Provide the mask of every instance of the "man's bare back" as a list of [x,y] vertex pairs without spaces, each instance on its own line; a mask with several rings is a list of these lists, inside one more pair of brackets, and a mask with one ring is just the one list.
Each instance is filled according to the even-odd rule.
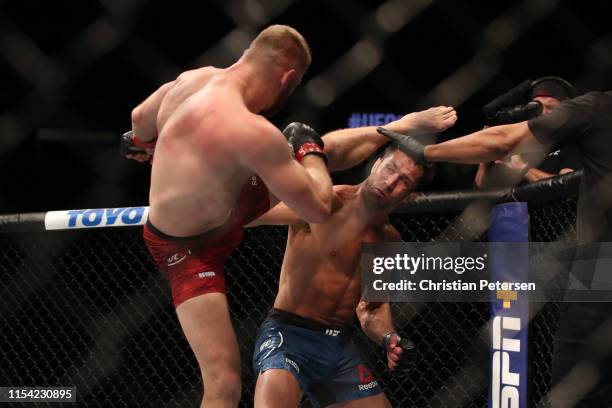
[[253,126],[253,122],[259,122],[265,119],[248,111],[240,94],[228,79],[224,71],[209,67],[182,74],[162,100],[158,116],[159,133],[151,179],[150,202],[151,208],[149,217],[152,223],[168,234],[178,236],[188,236],[200,234],[227,223],[240,190],[254,172],[237,161],[235,143],[248,143],[234,124],[239,122],[243,127]]

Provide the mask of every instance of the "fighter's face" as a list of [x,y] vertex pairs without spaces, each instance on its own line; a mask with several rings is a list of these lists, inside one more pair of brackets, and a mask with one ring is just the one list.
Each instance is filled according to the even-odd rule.
[[560,100],[557,99],[553,97],[547,96],[537,96],[532,100],[540,102],[543,106],[543,109],[542,114],[544,115],[549,113],[561,103]]
[[402,152],[398,150],[378,160],[374,165],[370,175],[366,180],[364,184],[364,192],[367,203],[371,204],[373,208],[380,209],[388,208],[390,209],[401,202],[409,193],[413,191],[424,172],[422,166],[420,166]]

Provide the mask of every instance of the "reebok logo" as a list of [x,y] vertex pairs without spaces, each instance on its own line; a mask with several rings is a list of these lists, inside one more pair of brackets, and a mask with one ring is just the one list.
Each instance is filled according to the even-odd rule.
[[373,381],[367,384],[359,384],[358,387],[359,391],[366,391],[377,386],[378,384],[378,382],[377,381]]
[[373,381],[373,376],[370,370],[363,364],[359,364],[358,366],[358,370],[359,380],[360,384],[364,384],[369,383]]
[[368,367],[363,364],[359,364],[358,367],[359,382],[358,389],[360,391],[366,391],[375,387],[378,386],[378,382],[374,378],[371,372]]

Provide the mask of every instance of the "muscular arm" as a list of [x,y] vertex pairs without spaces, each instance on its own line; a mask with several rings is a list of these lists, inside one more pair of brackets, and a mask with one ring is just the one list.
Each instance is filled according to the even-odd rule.
[[536,168],[530,168],[525,175],[525,179],[529,181],[530,182],[534,182],[545,179],[555,176],[555,174],[549,173]]
[[160,105],[166,94],[170,90],[174,84],[174,80],[163,85],[133,110],[131,115],[132,121],[132,130],[141,142],[150,142],[154,140],[158,137],[157,118]]
[[309,223],[316,223],[321,222],[328,218],[331,210],[332,186],[327,168],[323,160],[315,155],[308,155],[303,158],[303,167],[291,158],[286,141],[280,131],[269,123],[255,125],[257,135],[250,135],[249,139],[258,142],[244,146],[241,150],[243,162],[263,179],[272,194],[285,203],[300,217]]
[[362,127],[337,130],[329,133],[322,137],[325,144],[324,152],[328,155],[330,172],[343,170],[355,166],[368,158],[379,148],[388,142],[388,139],[376,132],[376,127]]
[[[530,182],[534,182],[552,177],[556,176],[555,174],[549,173],[536,168],[532,168],[526,173],[525,178]],[[559,171],[558,175],[568,174],[575,171],[575,169],[567,168],[563,168]]]
[[544,147],[537,141],[529,129],[526,121],[514,124],[490,127],[462,137],[438,144],[425,146],[425,157],[428,161],[437,162],[442,161],[466,164],[472,164],[488,162],[501,159],[511,153],[542,151]]
[[[363,331],[371,340],[380,345],[384,335],[391,331],[395,331],[392,321],[392,316],[389,302],[383,303],[368,302],[362,299],[356,308],[356,313],[361,325]],[[401,235],[388,221],[381,226],[380,234],[378,239],[383,242],[397,242],[401,241]]]
[[282,202],[280,202],[263,215],[245,226],[247,228],[265,225],[287,225],[303,223],[304,221],[292,210],[288,206]]
[[[329,168],[330,172],[342,170],[355,166],[368,158],[379,148],[388,142],[387,138],[378,133],[375,126],[337,130],[327,134],[322,138],[325,144],[325,151],[329,159]],[[452,107],[439,106],[422,111],[408,114],[397,120],[386,125],[388,129],[401,133],[409,133],[417,131],[429,133],[438,133],[453,125],[457,119],[456,113]]]
[[361,300],[356,309],[356,313],[363,331],[367,337],[377,344],[381,344],[385,334],[391,331],[396,331],[393,325],[392,320],[391,308],[389,303],[374,303]]

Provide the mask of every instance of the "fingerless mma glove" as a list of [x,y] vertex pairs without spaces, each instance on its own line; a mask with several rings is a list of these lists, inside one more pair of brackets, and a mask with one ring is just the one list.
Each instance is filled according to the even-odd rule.
[[401,347],[404,350],[401,354],[395,370],[396,375],[408,375],[415,368],[417,353],[415,344],[410,339],[402,337],[397,332],[389,332],[384,335],[382,342],[382,347],[386,354],[389,350],[389,345],[392,335],[394,334],[398,337],[397,347]]
[[283,131],[283,133],[292,149],[293,149],[295,159],[301,163],[304,157],[309,154],[316,154],[323,158],[323,159],[327,165],[327,156],[324,152],[324,143],[318,133],[313,129],[307,125],[299,122],[293,122],[286,127]]
[[423,166],[430,167],[432,164],[425,159],[424,150],[425,146],[418,140],[411,136],[392,131],[383,127],[378,127],[377,131],[392,141],[398,144],[401,151],[403,152],[417,163]]
[[156,140],[149,142],[143,142],[138,139],[133,133],[134,132],[130,130],[121,136],[119,146],[120,154],[125,157],[129,154],[140,154],[138,153],[148,154],[147,149],[151,149],[155,148]]

